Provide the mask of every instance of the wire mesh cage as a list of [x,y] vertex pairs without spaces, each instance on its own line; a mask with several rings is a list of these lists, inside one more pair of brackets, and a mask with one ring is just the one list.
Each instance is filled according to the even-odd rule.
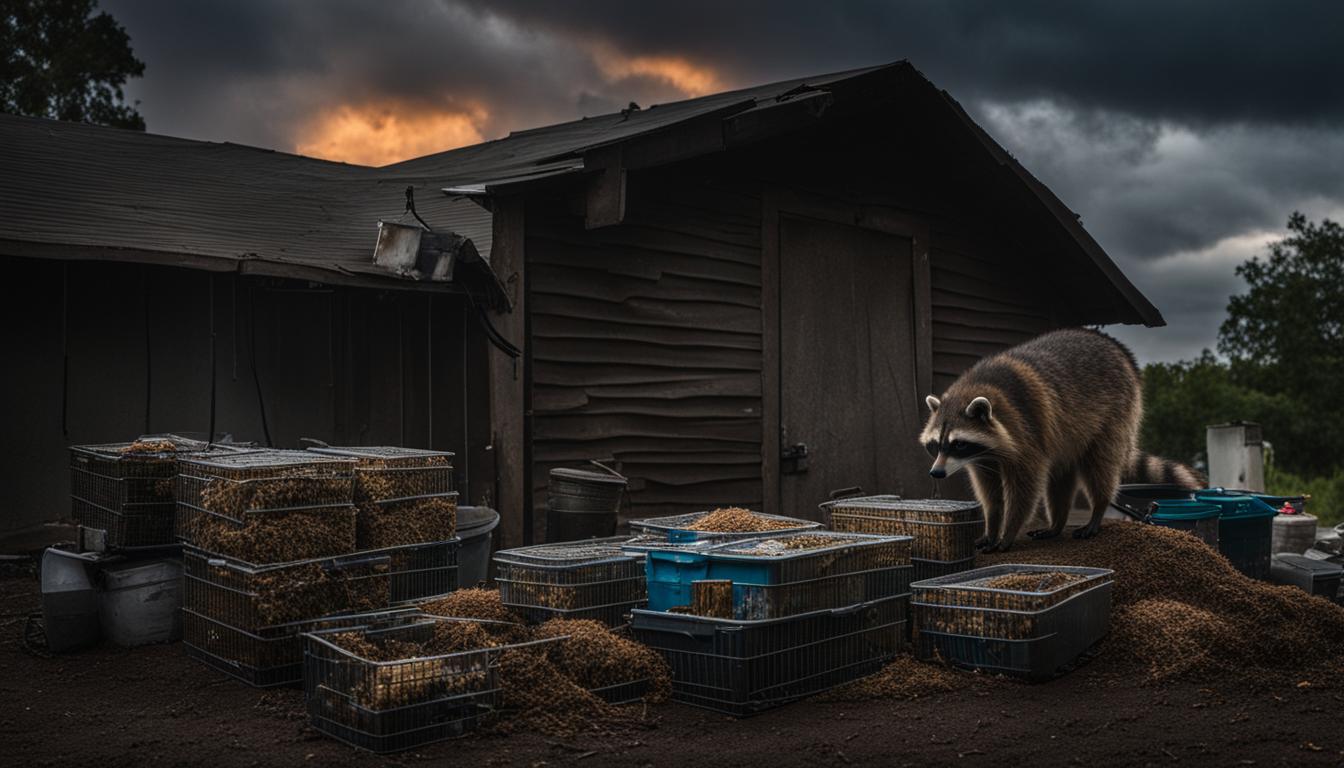
[[238,519],[187,505],[178,505],[176,515],[176,534],[179,541],[201,550],[254,564],[271,564],[351,554],[356,550],[356,508],[348,503],[319,506],[264,510],[245,510]]
[[534,621],[543,621],[553,618],[583,618],[597,620],[611,626],[622,624],[629,610],[647,601],[643,554],[622,551],[623,537],[539,545],[497,552],[494,557],[502,602]]
[[256,632],[260,628],[336,615],[384,610],[396,605],[446,594],[456,589],[458,540],[385,549],[345,556],[267,565],[252,564],[190,548],[184,549],[184,608],[242,630]]
[[184,649],[188,655],[253,687],[270,687],[302,683],[303,676],[303,633],[364,626],[387,626],[406,621],[420,614],[412,608],[303,621],[262,628],[252,632],[236,628],[184,607],[182,611]]
[[394,498],[377,501],[364,500],[358,503],[357,541],[360,549],[373,549],[451,539],[455,536],[458,495],[455,491],[428,495]]
[[307,449],[312,453],[355,460],[354,491],[358,502],[370,502],[445,494],[454,491],[453,452],[386,446],[363,446],[359,447],[328,447]]
[[636,639],[662,653],[672,670],[674,700],[736,716],[749,716],[823,691],[875,672],[903,648],[908,608],[906,597],[896,597],[844,609],[762,621],[734,621],[639,610],[633,611],[631,629]]
[[167,546],[175,543],[173,532],[173,506],[175,478],[179,459],[191,456],[236,454],[250,449],[243,446],[213,445],[172,435],[152,435],[130,442],[74,446],[70,448],[72,516],[84,527],[103,532],[102,543],[109,550],[129,550]]
[[937,578],[963,572],[975,568],[976,559],[974,555],[963,559],[950,561],[932,560],[912,557],[913,581],[920,581]]
[[657,536],[672,542],[684,542],[698,540],[728,540],[807,531],[822,528],[821,523],[801,519],[732,508],[653,518],[631,520],[629,524],[632,533],[648,537]]
[[912,586],[916,652],[922,659],[940,658],[956,665],[1035,679],[1048,678],[1068,668],[1105,636],[1108,629],[1112,587],[1111,570],[1095,568],[1006,564],[916,583]]
[[780,618],[829,609],[837,609],[886,598],[910,595],[911,566],[898,566],[870,571],[839,574],[800,582],[762,585],[737,583],[730,580],[704,580],[691,582],[691,600],[689,606],[675,610],[697,616],[745,620],[758,620]]
[[[469,625],[488,633],[501,622],[423,616],[404,626],[314,632],[305,635],[304,674],[305,699],[311,723],[319,731],[354,746],[380,753],[400,751],[465,734],[500,704],[500,688],[497,670],[500,657],[511,650],[545,647],[563,638],[436,653],[433,649],[444,638],[447,645],[462,644],[459,638],[467,634],[462,628]],[[399,658],[394,648],[416,648],[411,657]]]
[[975,555],[975,542],[983,530],[983,518],[980,506],[976,502],[936,499],[904,499],[898,496],[879,495],[846,498],[826,502],[818,506],[827,514],[831,530],[884,535],[906,535],[914,537],[913,556],[925,560],[949,562],[963,560]]
[[242,521],[246,512],[317,506],[351,504],[353,497],[354,460],[317,455],[306,451],[265,450],[232,455],[185,459],[180,464],[176,490],[178,504]]

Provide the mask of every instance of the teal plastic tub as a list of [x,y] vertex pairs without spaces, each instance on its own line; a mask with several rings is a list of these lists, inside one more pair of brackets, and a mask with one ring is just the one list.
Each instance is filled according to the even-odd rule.
[[1168,499],[1154,501],[1147,516],[1148,523],[1191,533],[1216,550],[1219,546],[1221,508],[1217,504],[1190,499]]
[[1269,576],[1272,551],[1273,520],[1277,514],[1277,510],[1261,499],[1251,496],[1234,494],[1221,489],[1211,489],[1196,492],[1196,500],[1213,504],[1219,508],[1219,550],[1239,571],[1250,577],[1263,580]]

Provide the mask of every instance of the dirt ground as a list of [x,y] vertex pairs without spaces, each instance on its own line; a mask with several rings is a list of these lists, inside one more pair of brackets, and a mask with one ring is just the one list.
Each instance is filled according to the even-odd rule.
[[24,615],[39,608],[37,585],[32,574],[11,569],[0,577],[0,754],[6,765],[204,765],[221,766],[371,764],[402,765],[451,760],[458,765],[504,766],[595,765],[671,766],[842,765],[860,764],[960,766],[1127,765],[1338,765],[1344,762],[1344,735],[1339,726],[1344,690],[1321,682],[1219,685],[1200,681],[1147,689],[1119,677],[1106,660],[1124,649],[1105,647],[1095,661],[1054,682],[1032,685],[1004,681],[909,702],[819,703],[805,701],[741,721],[673,703],[646,708],[646,726],[556,740],[535,734],[475,735],[399,755],[379,756],[357,751],[320,735],[306,725],[301,690],[256,691],[185,657],[179,644],[129,650],[108,646],[72,655],[46,658],[26,651],[21,639]]

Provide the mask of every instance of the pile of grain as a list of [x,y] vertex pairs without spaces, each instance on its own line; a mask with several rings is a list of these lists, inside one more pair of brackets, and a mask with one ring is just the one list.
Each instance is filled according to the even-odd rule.
[[443,598],[422,605],[421,610],[432,615],[481,619],[510,622],[521,622],[520,618],[501,603],[499,590],[495,589],[470,588],[458,590]]
[[225,478],[211,478],[201,491],[201,506],[209,511],[241,520],[245,513],[252,510],[273,510],[350,503],[352,487],[350,478],[318,474],[306,471],[289,476],[263,478],[251,480],[236,480]]
[[271,513],[248,514],[243,524],[204,513],[193,514],[187,534],[194,545],[207,551],[255,564],[270,564],[336,556],[352,552],[355,548],[355,511],[348,507],[318,507]]
[[902,654],[874,674],[842,686],[819,696],[820,701],[851,702],[881,699],[909,700],[968,687],[987,679],[972,673],[960,672],[937,665],[919,662],[912,655]]
[[548,654],[564,674],[584,688],[595,689],[641,680],[649,680],[648,702],[664,701],[671,693],[670,670],[662,656],[648,647],[613,632],[599,622],[586,620],[552,619],[536,627],[533,633],[535,639],[568,637],[549,650]]
[[131,443],[123,447],[120,451],[122,455],[145,454],[175,453],[177,449],[175,444],[168,440],[136,440]]
[[360,501],[376,501],[421,496],[449,491],[451,484],[451,459],[446,455],[389,459],[364,457],[359,460],[355,474],[355,492]]
[[454,496],[433,496],[386,502],[363,502],[358,505],[358,548],[362,550],[376,549],[449,540],[454,536],[457,504]]
[[546,655],[524,648],[505,651],[501,656],[497,671],[504,717],[494,730],[507,733],[525,730],[535,731],[551,737],[566,738],[599,725],[616,723],[630,718],[566,676]]
[[730,507],[716,509],[701,518],[691,525],[687,526],[687,530],[728,533],[763,532],[795,527],[796,523],[786,520],[778,520],[762,516],[744,508]]
[[1130,523],[1111,523],[1090,541],[1065,538],[1043,542],[1019,542],[1012,551],[980,556],[983,565],[1005,562],[1051,565],[1082,565],[1114,569],[1112,636],[1107,649],[1107,664],[1136,665],[1154,682],[1186,674],[1227,672],[1252,677],[1305,670],[1335,656],[1344,644],[1344,608],[1322,598],[1312,597],[1294,587],[1273,585],[1246,577],[1215,551],[1187,532]]
[[1007,574],[989,579],[977,585],[995,589],[1036,592],[1047,592],[1082,579],[1080,575],[1056,571],[1034,571]]

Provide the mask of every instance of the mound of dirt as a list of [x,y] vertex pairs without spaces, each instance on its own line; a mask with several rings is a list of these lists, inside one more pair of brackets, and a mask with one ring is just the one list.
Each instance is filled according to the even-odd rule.
[[908,700],[958,690],[984,682],[990,678],[973,673],[958,671],[935,664],[918,662],[913,656],[902,654],[874,674],[819,695],[817,700],[837,702],[854,702],[881,699]]
[[1112,663],[1136,665],[1151,683],[1194,672],[1221,671],[1249,677],[1276,672],[1301,672],[1332,658],[1344,644],[1344,607],[1289,586],[1279,586],[1248,578],[1235,569],[1223,556],[1190,534],[1165,528],[1131,523],[1110,523],[1092,540],[1062,538],[1051,541],[1022,543],[1009,552],[980,556],[978,565],[1005,563],[1094,566],[1114,569],[1112,634],[1107,653]]
[[595,689],[647,679],[650,686],[644,700],[651,702],[662,702],[671,694],[671,672],[665,660],[655,651],[635,641],[617,634],[599,622],[588,620],[552,619],[536,627],[533,632],[534,639],[568,637],[548,654],[563,672],[578,684],[588,689]]

